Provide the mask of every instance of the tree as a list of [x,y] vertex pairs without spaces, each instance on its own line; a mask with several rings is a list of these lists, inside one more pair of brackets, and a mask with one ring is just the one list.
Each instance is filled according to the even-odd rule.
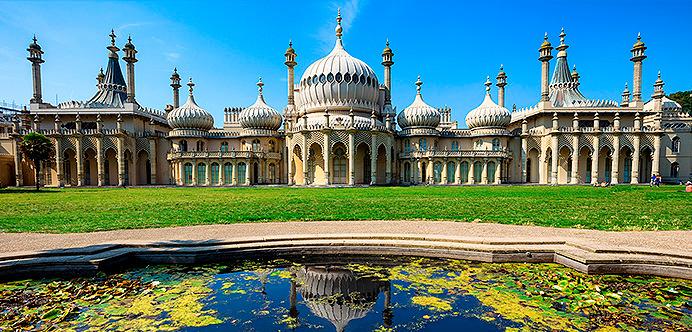
[[686,111],[692,113],[692,91],[678,91],[680,92],[676,92],[669,95],[669,98],[679,103],[682,107],[683,111]]
[[42,162],[48,160],[52,157],[54,150],[54,146],[50,139],[39,133],[33,132],[24,136],[20,144],[21,151],[26,157],[34,163],[35,169],[35,178],[36,190],[39,190],[40,167]]

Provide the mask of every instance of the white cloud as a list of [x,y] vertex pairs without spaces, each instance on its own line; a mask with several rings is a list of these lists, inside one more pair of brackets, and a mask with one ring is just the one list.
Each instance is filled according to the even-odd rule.
[[360,9],[361,1],[357,0],[345,0],[347,1],[332,2],[329,6],[332,10],[333,14],[328,21],[324,23],[322,27],[318,31],[316,37],[320,42],[322,50],[326,52],[332,50],[335,40],[335,33],[336,21],[335,21],[337,9],[341,8],[342,25],[344,33],[348,33],[348,31],[358,16]]
[[167,52],[165,53],[164,54],[165,58],[170,62],[175,62],[180,59],[181,56],[180,53],[174,52]]

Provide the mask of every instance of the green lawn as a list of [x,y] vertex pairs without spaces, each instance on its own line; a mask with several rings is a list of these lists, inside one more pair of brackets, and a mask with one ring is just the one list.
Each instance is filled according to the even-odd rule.
[[83,232],[103,230],[263,221],[316,220],[391,220],[408,219],[472,221],[610,230],[692,230],[692,195],[685,192],[682,186],[664,186],[658,189],[645,186],[619,186],[611,188],[594,188],[583,186],[503,186],[491,187],[475,186],[471,187],[389,187],[355,188],[123,188],[97,189],[42,189],[39,193],[22,189],[0,189],[0,232]]

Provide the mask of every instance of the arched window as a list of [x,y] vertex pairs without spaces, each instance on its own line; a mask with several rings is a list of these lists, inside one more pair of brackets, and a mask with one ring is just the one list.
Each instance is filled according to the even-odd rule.
[[203,163],[199,163],[197,166],[197,184],[206,184],[206,165]]
[[268,167],[269,177],[269,183],[275,183],[276,175],[276,166],[272,163],[270,163]]
[[215,185],[219,183],[219,164],[217,163],[212,163],[211,168],[211,184],[209,185]]
[[487,171],[488,183],[492,183],[491,184],[495,182],[495,175],[496,166],[495,162],[491,162],[493,161],[487,163]]
[[238,176],[238,183],[241,184],[246,184],[246,174],[247,168],[246,164],[241,162],[241,163],[238,164],[238,168],[237,172]]
[[196,146],[197,144],[197,149],[195,150],[199,151],[203,151],[204,149],[204,145],[205,147],[204,141],[197,141]]
[[342,147],[337,147],[334,151],[333,167],[334,169],[334,178],[333,182],[339,184],[346,183],[347,171],[347,159],[345,151]]
[[605,157],[604,174],[605,182],[610,183],[612,179],[612,159],[608,157],[606,159]]
[[468,182],[469,174],[469,166],[468,162],[465,161],[461,163],[460,168],[461,166],[460,172],[461,170],[461,179],[462,183],[466,183]]
[[629,183],[631,182],[632,164],[632,158],[631,156],[627,156],[624,161],[623,174],[623,182],[625,183]]
[[592,171],[591,164],[592,166],[592,161],[591,157],[588,157],[586,161],[585,175],[584,180],[585,178],[585,183],[590,183],[591,181],[591,175]]
[[670,177],[673,178],[677,179],[679,176],[679,166],[678,162],[674,162],[671,164]]
[[420,138],[419,141],[419,151],[423,151],[427,150],[427,140],[424,138]]
[[186,140],[181,140],[179,143],[179,148],[181,152],[187,152],[188,150],[188,144]]
[[186,163],[184,166],[184,168],[183,181],[185,185],[189,185],[192,184],[193,176],[193,165],[190,163]]
[[674,137],[672,140],[671,145],[671,149],[673,153],[679,153],[680,151],[680,138],[678,137]]
[[481,162],[478,161],[474,163],[474,182],[476,183],[480,183],[482,179],[482,172],[483,166]]
[[259,152],[261,148],[260,141],[258,139],[254,139],[252,143],[252,151],[255,152]]
[[456,166],[454,162],[451,161],[447,163],[447,182],[448,184],[456,182],[455,181]]
[[229,150],[229,146],[228,142],[222,142],[220,148],[221,152],[228,152]]
[[233,174],[233,168],[231,163],[225,163],[223,167],[224,177],[224,184],[232,184]]
[[442,163],[438,162],[435,162],[433,165],[433,179],[434,183],[438,184],[441,183],[442,167]]
[[404,152],[407,153],[411,152],[411,146],[410,141],[409,139],[405,139],[404,142]]
[[501,150],[500,139],[498,138],[496,138],[492,140],[492,151],[499,151]]
[[404,176],[403,181],[406,183],[410,183],[411,181],[411,165],[409,162],[405,162],[404,165]]
[[451,151],[455,152],[459,151],[459,145],[458,141],[452,141],[451,146]]

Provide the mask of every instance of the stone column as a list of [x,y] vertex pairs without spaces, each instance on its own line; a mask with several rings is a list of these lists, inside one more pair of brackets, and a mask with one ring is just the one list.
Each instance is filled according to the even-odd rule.
[[124,186],[125,184],[125,171],[124,148],[124,142],[122,137],[117,137],[117,147],[118,169],[118,186]]
[[427,184],[433,184],[434,182],[434,162],[432,158],[428,158],[428,161],[426,171],[427,171],[426,178],[427,178],[426,181]]
[[309,148],[306,143],[307,143],[305,137],[303,137],[303,143],[304,141],[303,148],[301,150],[303,161],[304,185],[310,185],[308,177],[309,173],[309,165],[308,158],[309,152],[308,150]]
[[496,161],[495,166],[495,176],[494,183],[497,184],[501,184],[501,166],[502,160],[500,159]]
[[462,160],[461,159],[457,159],[456,164],[457,162],[457,166],[455,172],[455,183],[457,184],[461,184],[461,164]]
[[[62,148],[61,139],[56,137],[55,142],[55,151],[56,171],[57,183],[58,187],[63,187],[64,184],[63,173],[62,152],[61,154]],[[20,166],[21,168],[21,163]]]
[[482,181],[481,179],[482,184],[488,184],[487,169],[488,164],[487,160],[484,160],[483,162],[482,169],[482,174],[481,172]]
[[528,146],[527,137],[522,137],[521,140],[521,182],[524,183],[528,182],[527,175],[527,160]]
[[652,165],[652,173],[657,174],[655,175],[660,175],[660,167],[661,145],[661,138],[660,134],[655,134],[654,141],[654,147]]
[[554,134],[551,138],[551,167],[550,182],[554,185],[558,184],[558,168],[559,162],[558,164],[559,159],[558,140],[558,136]]
[[448,170],[447,161],[445,158],[443,161],[443,164],[441,178],[443,184],[447,184],[447,172]]
[[[157,184],[157,155],[156,140],[154,139],[149,139],[150,155],[149,157],[150,159],[151,175],[151,184],[153,185]],[[220,172],[221,174],[221,170],[220,168]]]
[[370,151],[371,173],[371,179],[370,183],[371,185],[376,184],[377,178],[377,159],[378,149],[376,146],[376,135],[371,135],[371,147]]
[[571,165],[572,163],[572,171],[570,175],[569,183],[573,184],[577,184],[579,180],[578,166],[579,154],[579,135],[573,135],[572,140],[572,154],[571,156],[572,160]]
[[250,179],[250,160],[246,160],[246,164],[245,181],[245,185],[249,185],[251,184]]
[[[23,173],[21,159],[21,152],[17,140],[13,140],[14,156],[15,179],[15,185],[19,187],[23,185]],[[60,181],[59,177],[57,181]]]
[[476,180],[475,177],[475,160],[471,159],[469,162],[469,183],[474,184]]
[[618,184],[619,182],[618,175],[619,177],[619,161],[620,143],[619,138],[620,140],[620,134],[616,133],[613,138],[613,152],[611,178],[611,184]]
[[348,184],[352,187],[355,183],[355,171],[354,167],[355,163],[354,157],[355,159],[355,139],[354,134],[353,132],[349,132],[349,136],[348,159],[349,175]]
[[392,159],[391,146],[386,153],[386,166],[385,183],[387,184],[391,184],[392,182]]
[[638,184],[639,173],[640,151],[640,138],[639,133],[635,133],[633,140],[633,149],[632,162],[631,179],[630,184]]
[[546,166],[546,162],[545,158],[547,153],[548,152],[541,149],[540,153],[538,157],[539,182],[541,184],[547,184],[546,178],[546,174],[545,174],[547,171]]
[[238,165],[237,161],[233,161],[231,164],[232,170],[232,185],[234,186],[238,185]]
[[423,178],[425,177],[423,168],[422,167],[423,162],[422,159],[418,159],[417,164],[415,177],[418,184],[423,183]]
[[81,143],[82,138],[80,134],[76,138],[75,146],[76,152],[76,157],[77,179],[77,186],[81,186],[80,187],[84,185],[84,179],[83,160],[82,141]]
[[330,178],[330,167],[331,153],[329,136],[329,132],[324,132],[323,135],[324,148],[323,151],[324,173],[324,181],[325,185],[329,185],[331,183]]
[[100,187],[104,185],[105,185],[104,180],[104,161],[102,137],[98,137],[96,138],[97,170],[97,185]]
[[599,135],[595,135],[594,137],[594,141],[593,146],[594,150],[592,154],[592,163],[591,180],[591,184],[595,184],[598,183],[598,175],[599,175],[598,171],[600,148]]
[[199,178],[198,180],[197,160],[195,160],[193,161],[192,174],[192,185],[197,187]]
[[205,173],[206,177],[206,181],[205,185],[207,186],[211,186],[215,184],[213,182],[212,184],[211,169],[211,162],[210,160],[206,160],[206,165],[205,167],[206,171]]

